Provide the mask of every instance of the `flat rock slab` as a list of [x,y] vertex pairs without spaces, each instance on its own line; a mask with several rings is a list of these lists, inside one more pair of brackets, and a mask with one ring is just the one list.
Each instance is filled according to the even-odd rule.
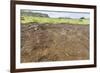
[[63,24],[38,24],[34,23],[29,25],[27,23],[27,25],[22,24],[21,27],[21,62],[35,62],[52,61],[60,61],[77,60],[84,60],[89,59],[89,25],[79,25]]

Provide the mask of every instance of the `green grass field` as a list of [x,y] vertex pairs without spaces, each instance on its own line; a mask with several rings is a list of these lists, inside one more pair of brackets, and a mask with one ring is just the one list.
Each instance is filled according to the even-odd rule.
[[44,23],[53,24],[62,24],[60,23],[67,24],[77,24],[88,25],[89,23],[89,19],[69,19],[65,18],[67,19],[61,18],[52,18],[44,17],[40,17],[26,16],[21,16],[21,24],[35,23],[40,23],[44,24],[42,23],[46,24]]

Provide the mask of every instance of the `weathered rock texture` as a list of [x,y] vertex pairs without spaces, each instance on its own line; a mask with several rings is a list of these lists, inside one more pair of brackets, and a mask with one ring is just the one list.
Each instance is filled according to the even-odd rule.
[[22,24],[21,27],[21,62],[34,62],[51,61],[59,61],[76,60],[84,60],[89,59],[89,26],[87,25],[75,25],[59,24],[40,24],[34,23],[32,24]]

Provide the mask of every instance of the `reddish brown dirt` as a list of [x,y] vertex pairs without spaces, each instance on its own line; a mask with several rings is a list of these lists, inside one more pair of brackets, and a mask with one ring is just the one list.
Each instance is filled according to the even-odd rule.
[[34,62],[51,61],[59,61],[76,60],[84,60],[89,59],[89,26],[87,25],[74,25],[58,24],[40,24],[34,23],[30,25],[24,24],[26,25],[22,24],[21,27],[21,62]]

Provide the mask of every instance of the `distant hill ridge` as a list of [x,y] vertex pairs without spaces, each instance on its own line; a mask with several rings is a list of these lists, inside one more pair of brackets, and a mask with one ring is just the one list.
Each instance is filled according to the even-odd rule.
[[29,10],[21,10],[21,16],[28,16],[41,17],[49,17],[48,14],[41,13],[33,12]]

